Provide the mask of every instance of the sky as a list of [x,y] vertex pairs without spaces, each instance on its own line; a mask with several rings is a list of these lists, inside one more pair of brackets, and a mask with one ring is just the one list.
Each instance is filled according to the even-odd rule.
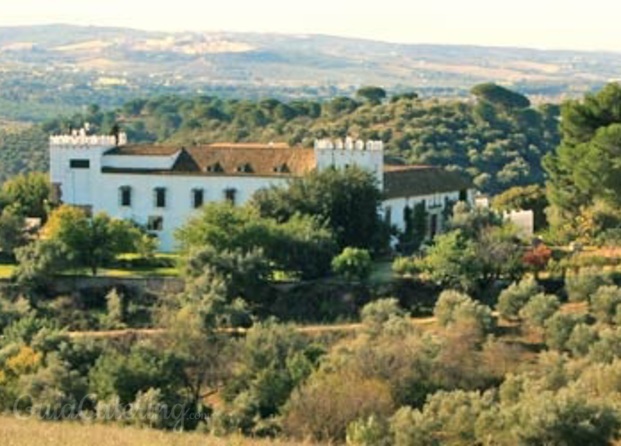
[[621,51],[621,27],[618,23],[621,3],[614,0],[517,0],[296,0],[114,0],[99,1],[71,0],[0,0],[0,26],[60,23],[107,26],[118,26],[154,30],[177,31],[230,31],[271,32],[301,34],[326,34],[407,43],[433,43],[531,47],[545,49],[568,49]]

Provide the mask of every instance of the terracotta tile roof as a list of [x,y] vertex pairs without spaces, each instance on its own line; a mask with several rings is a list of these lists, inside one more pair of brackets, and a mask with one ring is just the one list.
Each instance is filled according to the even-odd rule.
[[188,157],[182,155],[172,170],[179,171],[185,171],[189,168],[205,173],[226,175],[237,174],[252,174],[262,176],[267,176],[287,174],[299,177],[315,168],[315,154],[314,149],[261,147],[257,145],[246,147],[240,145],[236,147],[230,146],[226,147],[216,146],[191,147],[184,150]]
[[280,176],[286,175],[295,176],[300,176],[315,168],[315,154],[313,149],[292,148],[283,143],[269,144],[239,143],[218,143],[208,145],[183,148],[152,145],[140,145],[119,147],[108,151],[107,155],[168,156],[180,151],[179,155],[172,169],[168,171],[144,169],[104,168],[104,172],[117,173],[129,172],[134,173],[150,173],[184,175],[237,175]]
[[458,172],[454,172],[446,170],[440,167],[415,165],[411,166],[384,166],[384,196],[389,199],[392,198],[409,197],[456,191],[472,188],[473,186],[470,180],[465,176]]
[[243,142],[239,143],[227,142],[219,142],[206,145],[206,147],[222,149],[290,149],[291,147],[286,143],[249,143]]

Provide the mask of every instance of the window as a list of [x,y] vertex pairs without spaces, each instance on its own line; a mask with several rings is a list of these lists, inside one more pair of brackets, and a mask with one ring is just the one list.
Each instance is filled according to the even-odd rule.
[[154,189],[155,195],[155,207],[160,208],[162,208],[166,207],[166,189],[161,187]]
[[223,167],[222,166],[219,162],[215,162],[217,163],[207,166],[206,171],[212,173],[220,173],[224,171]]
[[274,167],[273,170],[276,173],[289,173],[290,171],[287,164],[285,163],[283,163],[279,165]]
[[236,196],[237,190],[233,188],[227,188],[229,189],[225,189],[224,193],[225,197],[225,200],[234,205],[235,205],[236,200]]
[[195,209],[198,208],[202,207],[204,203],[204,190],[199,188],[197,188],[192,190],[192,205]]
[[129,186],[122,186],[120,189],[120,200],[121,206],[127,207],[131,206],[132,197],[131,192],[131,187]]
[[244,173],[251,173],[253,172],[253,168],[252,167],[249,163],[246,163],[239,166],[238,165],[237,172]]
[[70,162],[70,168],[77,169],[89,169],[90,167],[90,160],[86,159],[71,159]]
[[459,191],[459,201],[467,201],[467,196],[468,194],[466,189],[463,189]]
[[163,217],[159,216],[152,216],[148,217],[147,230],[152,231],[162,231],[163,229]]

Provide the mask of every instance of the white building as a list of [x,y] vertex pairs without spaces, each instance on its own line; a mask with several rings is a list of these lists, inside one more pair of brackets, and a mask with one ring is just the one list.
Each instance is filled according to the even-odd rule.
[[372,171],[385,194],[384,209],[385,217],[400,230],[405,230],[408,211],[421,202],[428,213],[428,235],[432,236],[443,228],[443,212],[447,205],[461,199],[472,200],[471,183],[458,174],[430,166],[385,166],[383,160],[383,143],[379,141],[329,140],[316,141],[314,149],[292,148],[285,144],[220,143],[186,148],[182,147],[151,145],[128,145],[126,136],[89,136],[82,130],[71,135],[50,136],[50,168],[51,180],[58,202],[85,207],[94,213],[103,211],[116,218],[130,219],[144,226],[159,238],[161,251],[173,251],[175,247],[174,231],[206,202],[227,200],[235,204],[247,202],[257,190],[274,185],[284,185],[290,178],[304,175],[312,170],[332,167],[343,168],[355,165]]

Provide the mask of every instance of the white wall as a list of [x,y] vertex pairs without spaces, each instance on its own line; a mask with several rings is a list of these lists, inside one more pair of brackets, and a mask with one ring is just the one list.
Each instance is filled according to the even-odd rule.
[[[287,179],[283,178],[248,176],[225,177],[221,176],[195,176],[104,173],[101,177],[100,185],[93,195],[93,212],[103,211],[116,218],[130,219],[142,225],[146,225],[150,216],[162,216],[164,221],[164,229],[156,233],[160,240],[160,250],[166,252],[174,251],[176,247],[174,235],[175,230],[183,225],[196,211],[193,207],[192,198],[192,190],[196,188],[204,189],[204,202],[224,201],[226,188],[236,189],[236,204],[242,204],[249,200],[257,190],[274,185],[284,184]],[[120,189],[124,186],[130,186],[132,190],[132,207],[121,207]],[[166,188],[166,208],[155,208],[154,190],[158,187]]]
[[404,221],[405,208],[408,207],[413,210],[415,206],[425,200],[425,208],[428,214],[428,220],[427,229],[429,232],[429,222],[432,215],[437,215],[438,227],[438,232],[444,231],[445,223],[442,217],[447,201],[453,203],[459,200],[459,191],[442,193],[411,197],[402,197],[385,200],[382,206],[384,214],[387,208],[390,208],[391,220],[391,224],[395,226],[401,231],[405,231],[405,219]]
[[102,163],[102,167],[135,169],[151,169],[168,170],[172,168],[179,155],[180,151],[168,156],[146,156],[124,155],[107,155],[103,157]]

